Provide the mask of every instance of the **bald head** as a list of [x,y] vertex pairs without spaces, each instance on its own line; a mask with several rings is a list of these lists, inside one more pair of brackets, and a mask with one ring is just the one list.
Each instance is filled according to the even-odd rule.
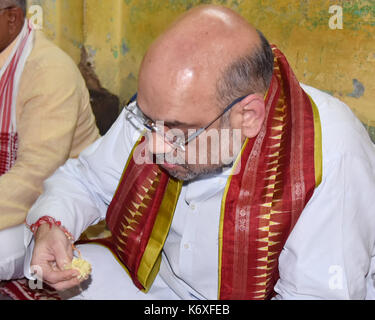
[[[273,67],[273,55],[269,44],[261,34],[243,18],[230,9],[211,5],[203,5],[190,10],[183,15],[152,44],[144,58],[140,70],[137,102],[143,113],[150,119],[163,122],[164,129],[174,129],[168,132],[169,136],[180,131],[179,137],[186,137],[200,128],[205,128],[193,142],[188,144],[183,152],[173,149],[155,134],[149,141],[149,150],[159,158],[165,154],[185,160],[177,166],[161,165],[173,176],[182,180],[190,180],[196,177],[216,172],[235,159],[244,140],[256,136],[259,132],[265,118],[265,108],[263,94],[268,87]],[[240,102],[233,104],[233,108],[222,117],[220,115],[228,103],[241,97]],[[223,150],[228,152],[228,156],[223,155]],[[199,161],[189,162],[191,158]]]
[[[217,113],[218,100],[222,98],[227,84],[220,81],[228,72],[233,63],[245,57],[256,54],[262,46],[262,42],[259,32],[242,17],[230,9],[218,6],[206,5],[191,9],[183,15],[152,44],[145,57],[142,64],[139,77],[139,89],[140,105],[144,105],[149,116],[158,119],[158,115],[168,114],[170,118],[178,119],[189,112],[191,123],[195,123],[200,120],[207,121],[202,117],[202,113],[210,117]],[[257,88],[260,92],[264,85]],[[153,105],[152,109],[147,107]]]

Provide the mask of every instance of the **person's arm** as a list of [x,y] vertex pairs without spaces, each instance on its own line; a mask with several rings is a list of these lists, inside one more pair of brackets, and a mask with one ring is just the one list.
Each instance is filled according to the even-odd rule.
[[375,181],[374,161],[363,152],[360,156],[349,154],[339,156],[325,167],[326,177],[316,191],[301,216],[290,236],[280,256],[279,264],[280,278],[275,288],[277,299],[364,299],[366,295],[366,277],[370,271],[370,265],[374,250],[375,232],[375,205],[374,201]]
[[49,66],[31,66],[22,78],[19,95],[17,128],[19,145],[16,163],[7,173],[0,177],[0,229],[23,223],[27,213],[33,203],[42,192],[42,183],[48,177],[61,165],[68,159],[78,120],[78,116],[82,98],[82,83],[76,71],[68,66],[64,67],[57,64]]
[[[114,194],[131,151],[140,134],[126,121],[124,111],[106,135],[89,147],[76,159],[71,159],[44,182],[44,192],[38,199],[31,209],[27,217],[27,224],[31,226],[44,216],[51,217],[68,231],[76,241],[83,231],[89,226],[96,223],[105,218],[106,212]],[[25,263],[25,275],[30,278],[30,261],[45,265],[42,260],[45,255],[39,248],[45,246],[41,241],[35,243],[35,249],[33,254],[34,245],[33,236],[30,230],[26,230],[25,237],[25,244],[28,248]],[[53,258],[68,257],[69,253],[62,254],[50,248],[54,252]],[[43,270],[46,280],[53,276],[56,282],[56,274],[54,275],[47,270]],[[65,262],[56,260],[56,265],[61,266]],[[57,283],[49,282],[56,288],[61,288]],[[55,243],[46,237],[42,237],[48,242]],[[54,238],[52,232],[50,237]]]

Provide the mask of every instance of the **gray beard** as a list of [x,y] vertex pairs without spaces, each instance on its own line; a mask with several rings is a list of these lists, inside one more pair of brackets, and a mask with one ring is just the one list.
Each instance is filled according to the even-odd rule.
[[221,173],[225,170],[233,166],[233,161],[228,164],[216,164],[208,166],[204,166],[200,167],[198,166],[181,163],[176,163],[179,167],[185,169],[182,171],[163,167],[162,163],[165,159],[163,154],[159,155],[155,155],[155,158],[160,167],[164,170],[171,176],[179,180],[184,181],[191,181],[197,178],[201,178],[202,177],[207,176],[217,175]]
[[[217,164],[205,165],[207,164],[200,165],[190,164],[186,163],[185,159],[181,157],[171,157],[167,154],[155,154],[154,159],[169,175],[179,180],[184,181],[189,181],[206,176],[210,176],[217,175],[221,173],[225,170],[232,167],[235,160],[238,156],[233,156],[226,160],[224,164],[223,162]],[[165,168],[162,164],[166,162],[164,161],[171,162],[167,160],[172,160],[175,164],[184,169],[182,171],[171,168]],[[224,123],[226,119],[222,119],[221,128],[227,128],[229,127],[228,123]],[[232,135],[229,139],[233,139]],[[240,149],[237,151],[240,152]]]

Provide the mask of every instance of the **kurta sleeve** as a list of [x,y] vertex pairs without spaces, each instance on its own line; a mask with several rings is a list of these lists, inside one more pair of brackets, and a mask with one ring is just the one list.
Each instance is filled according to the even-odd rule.
[[[27,224],[31,225],[43,216],[50,216],[59,222],[77,239],[88,226],[95,224],[105,218],[106,212],[115,192],[128,158],[136,141],[139,137],[140,133],[127,123],[125,117],[125,111],[123,111],[112,127],[105,136],[101,138],[82,152],[78,159],[70,159],[49,178],[44,182],[44,192],[32,207],[27,217]],[[29,277],[29,269],[33,247],[33,234],[25,227],[25,246],[28,248],[25,261],[25,275]]]
[[89,226],[96,223],[105,218],[107,208],[112,199],[120,179],[129,155],[139,135],[138,131],[130,129],[125,123],[125,110],[119,117],[106,135],[98,140],[81,153],[78,159],[70,159],[49,178],[44,182],[44,192],[38,199],[31,209],[27,217],[27,223],[32,224],[44,215],[48,215],[59,221],[78,239],[82,232]]

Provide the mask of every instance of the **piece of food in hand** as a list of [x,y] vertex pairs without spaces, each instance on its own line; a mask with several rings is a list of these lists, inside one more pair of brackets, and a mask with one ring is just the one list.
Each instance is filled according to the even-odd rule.
[[81,273],[80,274],[78,277],[79,280],[84,279],[84,280],[88,279],[89,275],[90,275],[92,270],[91,265],[89,262],[81,258],[78,258],[74,257],[71,263],[66,265],[65,268],[66,270],[73,269],[77,270]]

